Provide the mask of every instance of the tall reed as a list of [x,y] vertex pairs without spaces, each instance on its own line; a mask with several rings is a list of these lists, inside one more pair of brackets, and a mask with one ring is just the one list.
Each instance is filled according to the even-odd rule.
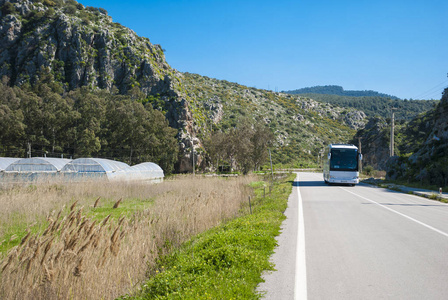
[[[199,233],[241,213],[242,204],[246,202],[251,190],[246,186],[251,179],[246,177],[235,179],[205,178],[201,177],[181,177],[177,179],[154,185],[130,184],[102,184],[62,185],[57,187],[41,186],[31,188],[19,188],[1,192],[0,197],[0,204],[8,209],[0,214],[8,221],[15,222],[13,214],[23,215],[23,222],[31,223],[44,216],[48,220],[47,226],[38,233],[24,235],[19,245],[9,250],[0,262],[0,299],[112,299],[134,290],[149,274],[159,256],[168,253],[192,236]],[[114,219],[109,216],[101,220],[94,220],[88,213],[98,205],[98,199],[112,199],[111,210],[113,204],[118,202],[124,205],[128,199],[154,199],[153,205],[130,216]],[[26,204],[25,198],[34,203],[27,208],[10,202]]]

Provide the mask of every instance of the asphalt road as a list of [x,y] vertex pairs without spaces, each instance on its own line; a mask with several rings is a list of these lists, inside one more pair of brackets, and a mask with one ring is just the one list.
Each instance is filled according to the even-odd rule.
[[282,233],[278,238],[279,246],[272,258],[277,270],[264,276],[266,282],[259,285],[259,290],[266,292],[264,299],[448,299],[448,205],[424,198],[360,184],[354,187],[325,185],[321,174],[313,173],[298,173],[298,180],[289,199],[289,207],[285,212],[287,219],[283,224]]

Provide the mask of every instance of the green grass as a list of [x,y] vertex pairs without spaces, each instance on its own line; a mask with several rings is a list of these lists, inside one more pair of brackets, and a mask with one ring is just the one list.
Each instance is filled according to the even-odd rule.
[[[263,189],[266,183],[262,181],[254,182],[250,185],[255,189],[255,196],[252,200],[252,213],[233,220],[225,224],[198,235],[183,245],[181,249],[163,258],[158,262],[157,267],[149,272],[149,280],[142,285],[141,290],[137,295],[126,295],[120,299],[259,299],[262,295],[256,292],[256,286],[262,281],[261,275],[264,270],[273,270],[274,266],[269,261],[276,245],[275,237],[279,234],[280,226],[285,217],[283,213],[287,206],[287,200],[292,188],[292,182],[295,175],[290,175],[274,183],[270,196],[263,197]],[[241,209],[247,211],[247,206]]]
[[[94,208],[93,206],[85,207],[83,209],[87,216],[95,220],[100,221],[109,215],[111,219],[117,220],[123,216],[131,216],[137,212],[150,208],[154,204],[154,199],[146,199],[129,198],[121,200],[117,208],[112,208],[117,201],[118,200],[108,199],[100,199],[98,207]],[[9,224],[0,224],[4,229],[5,227],[4,233],[0,238],[0,255],[7,253],[8,250],[20,244],[22,238],[26,236],[28,230],[33,234],[38,233],[42,233],[49,223],[44,217],[37,218],[35,223],[31,226],[25,222],[25,218],[19,215],[14,218],[14,222]],[[67,206],[61,214],[61,219],[70,213],[70,210]],[[79,205],[75,205],[74,210],[80,209]],[[96,201],[92,198],[92,204]]]
[[0,224],[1,227],[5,228],[4,233],[0,238],[0,259],[3,254],[6,254],[8,250],[20,244],[23,237],[27,235],[28,230],[33,234],[43,231],[49,223],[43,218],[41,218],[34,223],[34,225],[30,226],[22,221],[23,218],[19,215],[14,218],[14,222],[9,224]]
[[154,203],[154,199],[146,199],[128,198],[130,199],[125,199],[120,202],[117,208],[113,208],[113,207],[117,200],[105,199],[104,200],[100,199],[100,205],[95,208],[91,207],[87,212],[88,216],[99,221],[110,215],[112,219],[118,219],[122,216],[131,216],[135,213],[151,207]]

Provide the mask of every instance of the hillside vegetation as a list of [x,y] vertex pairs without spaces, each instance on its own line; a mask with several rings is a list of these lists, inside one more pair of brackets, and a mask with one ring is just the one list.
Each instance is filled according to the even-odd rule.
[[[9,122],[2,122],[1,155],[24,156],[30,146],[33,154],[66,157],[92,156],[113,158],[133,163],[148,159],[167,162],[163,169],[181,172],[193,171],[193,162],[197,168],[215,168],[219,165],[228,165],[236,169],[247,170],[247,163],[239,159],[248,155],[235,155],[233,148],[217,155],[206,141],[222,133],[225,141],[232,134],[232,130],[242,130],[264,127],[273,136],[263,146],[265,154],[263,163],[253,158],[249,169],[256,169],[266,161],[268,145],[272,150],[274,163],[300,166],[313,164],[318,151],[326,143],[348,141],[356,129],[364,125],[365,114],[357,110],[319,103],[308,98],[264,91],[188,73],[183,74],[171,68],[167,63],[161,46],[151,44],[148,38],[138,36],[131,30],[113,21],[104,9],[84,6],[73,0],[0,0],[1,9],[0,32],[0,75],[4,77],[3,84],[14,89],[7,91],[14,100],[0,99],[3,113],[21,109],[7,118],[18,121],[11,126]],[[144,114],[159,115],[157,111],[163,113],[170,127],[175,128],[179,154],[167,146],[168,157],[161,158],[156,150],[171,144],[172,133],[164,134],[164,126],[158,120],[153,129],[148,129]],[[131,130],[133,134],[115,134],[111,124],[116,122],[124,113],[129,123],[112,125],[117,131]],[[239,144],[252,149],[260,139],[252,137]],[[25,109],[28,97],[33,99],[32,113]],[[76,100],[77,95],[82,95],[83,100]],[[42,93],[52,96],[48,99]],[[132,100],[141,104],[131,104]]]
[[355,97],[331,95],[311,94],[302,95],[321,102],[330,103],[337,106],[353,108],[364,111],[369,118],[374,117],[391,118],[391,108],[396,108],[395,113],[396,120],[410,120],[419,114],[434,108],[439,101],[437,100],[405,100],[393,99],[382,97],[375,97],[369,96]]
[[422,185],[448,186],[448,120],[447,116],[448,110],[448,90],[445,89],[441,101],[432,109],[415,117],[409,121],[401,120],[395,121],[394,140],[394,157],[390,158],[390,119],[378,117],[372,118],[364,128],[358,131],[352,142],[362,138],[362,149],[364,156],[364,164],[383,170],[387,170],[387,178],[412,183],[418,183]]
[[74,90],[67,93],[62,93],[61,85],[54,81],[53,76],[45,71],[40,74],[39,81],[32,86],[9,87],[4,80],[0,85],[0,155],[12,157],[40,156],[59,157],[64,156],[68,158],[90,157],[94,156],[115,159],[132,164],[150,161],[157,163],[164,169],[165,173],[171,173],[174,169],[174,164],[178,159],[177,154],[178,150],[176,137],[177,131],[169,126],[165,116],[160,111],[154,110],[148,98],[137,90],[135,94],[119,95],[103,90],[92,91],[85,87]]
[[388,163],[387,169],[389,178],[432,185],[439,187],[448,186],[448,89],[445,89],[440,103],[433,109],[415,118],[411,121],[404,124],[399,131],[398,156],[391,159]]
[[284,91],[285,93],[294,94],[319,94],[334,95],[350,97],[382,97],[394,99],[398,99],[398,97],[393,96],[378,92],[370,90],[357,91],[355,90],[344,90],[343,87],[335,85],[328,85],[324,86],[317,86],[304,88],[288,91]]
[[193,111],[194,120],[202,120],[202,126],[195,122],[200,138],[215,131],[225,132],[234,127],[238,127],[246,121],[253,124],[255,123],[267,126],[275,136],[273,143],[274,163],[300,167],[316,163],[318,152],[327,144],[331,142],[347,142],[359,128],[363,127],[365,123],[365,113],[354,109],[338,107],[330,104],[321,103],[305,97],[272,92],[248,87],[222,80],[213,79],[195,74],[185,73],[182,79],[183,84],[191,103],[195,104],[197,109]]

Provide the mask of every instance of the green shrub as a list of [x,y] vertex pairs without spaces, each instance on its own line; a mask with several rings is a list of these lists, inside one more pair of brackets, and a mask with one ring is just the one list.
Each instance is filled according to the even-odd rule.
[[1,10],[2,12],[2,16],[3,15],[13,14],[16,13],[16,10],[13,4],[9,2],[7,2],[2,6]]
[[63,10],[64,12],[64,13],[72,15],[76,14],[77,10],[76,6],[74,5],[69,5],[65,6]]
[[363,167],[363,173],[369,176],[371,176],[373,174],[374,170],[375,169],[371,166],[369,165],[365,165],[367,166]]
[[54,1],[48,0],[44,0],[43,3],[45,6],[56,6],[56,3]]

